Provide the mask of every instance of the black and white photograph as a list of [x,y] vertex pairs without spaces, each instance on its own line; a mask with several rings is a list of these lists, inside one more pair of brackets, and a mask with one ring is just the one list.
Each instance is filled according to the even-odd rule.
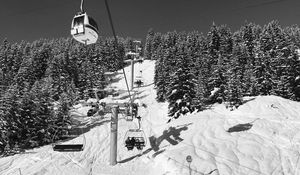
[[1,22],[0,27],[0,175],[300,175],[300,0],[6,0],[2,0],[0,7]]

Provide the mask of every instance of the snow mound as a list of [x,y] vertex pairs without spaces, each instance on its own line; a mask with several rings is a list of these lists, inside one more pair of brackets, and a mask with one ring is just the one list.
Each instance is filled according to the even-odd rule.
[[[192,114],[174,121],[170,127],[174,127],[176,132],[180,132],[181,139],[176,144],[165,140],[165,144],[172,144],[171,148],[164,151],[157,160],[165,167],[160,173],[168,172],[171,174],[189,174],[189,165],[192,172],[196,174],[234,174],[238,175],[259,174],[289,174],[294,175],[300,173],[299,157],[300,139],[300,103],[274,96],[245,97],[244,104],[232,112],[222,104],[213,105],[211,109],[201,112]],[[193,160],[190,165],[185,160],[188,155],[192,156]],[[173,140],[179,133],[170,136]]]

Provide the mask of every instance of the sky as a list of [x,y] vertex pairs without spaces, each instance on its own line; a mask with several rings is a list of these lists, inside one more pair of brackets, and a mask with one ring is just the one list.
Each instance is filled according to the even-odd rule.
[[[262,26],[273,20],[278,20],[283,27],[299,24],[300,20],[300,0],[108,0],[116,33],[120,37],[131,37],[135,39],[145,40],[148,31],[151,27],[155,32],[182,31],[200,31],[206,35],[213,23],[217,25],[225,24],[230,27],[232,31],[236,31],[246,22],[253,22]],[[8,39],[11,42],[19,42],[23,40],[31,42],[43,38],[48,38],[71,37],[70,32],[71,22],[74,16],[80,9],[80,0],[1,0],[0,11],[1,20],[0,29],[0,40]],[[104,0],[85,0],[84,4],[84,8],[88,15],[94,18],[98,24],[99,30],[99,34],[104,37],[108,37],[112,36],[111,28],[109,22]]]

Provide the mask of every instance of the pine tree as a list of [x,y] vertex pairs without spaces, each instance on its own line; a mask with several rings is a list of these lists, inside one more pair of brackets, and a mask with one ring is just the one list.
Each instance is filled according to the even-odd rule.
[[208,85],[208,80],[210,72],[210,66],[208,63],[208,55],[203,54],[197,61],[197,66],[199,71],[197,76],[198,76],[197,82],[195,87],[195,91],[196,91],[195,97],[193,100],[193,105],[195,110],[204,110],[209,102],[210,90],[209,92]]
[[8,152],[12,149],[13,149],[18,139],[18,124],[21,122],[17,122],[16,113],[17,110],[18,112],[18,99],[20,98],[20,94],[15,86],[11,86],[6,92],[6,93],[2,95],[1,100],[0,106],[1,122],[0,124],[1,128],[1,150],[4,151]]
[[271,95],[271,94],[275,95],[274,88],[276,88],[280,78],[279,71],[278,67],[280,60],[278,56],[278,50],[282,48],[285,44],[284,43],[284,39],[281,27],[277,21],[273,21],[264,27],[260,36],[259,43],[256,49],[256,64],[255,71],[257,82],[256,88],[258,92],[257,96],[258,95]]
[[0,69],[2,73],[2,78],[3,78],[1,82],[2,82],[1,86],[8,86],[9,84],[9,79],[11,79],[11,77],[9,77],[10,73],[10,69],[9,62],[10,62],[9,57],[9,52],[11,45],[8,41],[9,40],[5,39],[0,47]]
[[208,45],[207,43],[208,50],[207,50],[209,55],[210,55],[211,60],[209,60],[210,64],[212,65],[216,65],[219,57],[220,43],[220,39],[219,30],[218,28],[214,23],[207,35],[207,39]]
[[257,55],[257,56],[255,59],[255,65],[256,65],[254,70],[255,78],[255,90],[253,90],[255,95],[269,95],[273,85],[272,79],[271,78],[272,76],[270,68],[270,63],[269,56],[265,56],[260,52],[258,50]]
[[157,47],[153,57],[156,57],[155,73],[154,77],[154,81],[157,92],[157,98],[156,98],[159,102],[163,102],[167,99],[166,94],[170,85],[170,75],[174,72],[176,65],[175,57],[177,50],[175,46],[177,42],[178,38],[178,34],[175,32],[168,32],[168,33],[160,37],[160,44],[155,47]]
[[290,83],[287,84],[292,85],[288,87],[291,91],[292,88],[292,94],[290,90],[289,93],[289,98],[295,100],[300,101],[300,61],[299,57],[300,49],[299,51],[300,46],[299,44],[300,28],[297,26],[290,26],[292,27],[288,27],[285,29],[286,39],[287,41],[289,46],[288,47],[289,52],[286,60],[286,64],[288,65],[286,70],[288,78],[290,82]]
[[291,45],[287,47],[282,49],[282,56],[281,54],[282,60],[281,65],[276,68],[280,70],[281,77],[280,75],[280,80],[277,84],[277,88],[274,91],[277,95],[288,99],[295,100],[299,100],[299,97],[298,99],[295,91],[297,86],[297,85],[296,81],[298,76],[300,75],[300,70],[299,72],[300,67],[300,63],[299,58],[295,50],[295,47],[292,43]]
[[237,107],[242,104],[243,89],[244,85],[242,81],[243,77],[243,73],[245,64],[245,58],[247,57],[246,53],[246,49],[244,45],[241,43],[236,43],[234,47],[233,58],[231,62],[231,67],[230,67],[228,83],[226,87],[226,98],[229,103],[228,108],[229,106],[232,110],[234,106],[235,107],[237,108]]
[[163,68],[162,63],[161,64],[163,58],[160,58],[155,64],[155,74],[154,78],[155,80],[156,96],[157,94],[156,100],[159,102],[163,102],[165,101],[166,87],[166,83],[164,79],[165,78],[164,74],[165,75]]
[[53,140],[51,141],[54,141],[60,138],[61,136],[69,134],[68,133],[68,131],[72,124],[71,118],[69,110],[70,110],[70,103],[66,93],[62,93],[59,99],[59,100],[58,104],[54,112],[53,119],[53,125],[57,127],[53,128],[53,136],[52,134]]
[[135,47],[133,41],[133,39],[131,38],[126,38],[124,42],[125,48],[125,52],[131,52],[129,51],[134,52],[135,52]]
[[252,23],[248,23],[241,27],[241,29],[234,34],[234,42],[239,44],[243,44],[245,47],[244,51],[245,57],[244,61],[242,64],[243,73],[242,78],[243,90],[243,94],[248,96],[255,95],[255,77],[254,73],[255,65],[255,47],[257,47],[257,42],[259,38],[260,32],[261,34],[261,29],[259,26]]
[[155,67],[155,73],[154,80],[157,93],[157,98],[156,96],[157,101],[162,102],[164,102],[166,99],[166,93],[167,93],[170,81],[171,68],[170,65],[171,60],[174,59],[174,48],[167,48],[169,49],[164,49],[159,58],[156,62]]
[[149,61],[152,57],[152,44],[154,36],[154,32],[153,29],[149,29],[147,34],[146,39],[145,45],[144,52],[145,59],[149,59]]
[[159,58],[163,48],[162,45],[162,34],[160,33],[155,33],[152,41],[151,48],[151,59],[153,60],[157,60]]
[[209,91],[215,91],[217,88],[217,92],[211,100],[212,104],[213,103],[217,101],[223,101],[225,97],[224,90],[226,85],[227,79],[227,74],[229,59],[232,53],[232,35],[230,31],[226,26],[222,26],[218,27],[213,24],[210,31],[209,32],[207,37],[208,47],[208,52],[207,52],[209,56],[208,58],[210,58],[209,63],[212,67],[209,79],[208,87]]
[[177,118],[185,114],[193,111],[193,100],[195,96],[195,86],[196,84],[194,76],[190,71],[190,58],[186,58],[186,54],[183,43],[178,43],[178,51],[176,56],[177,64],[175,73],[171,76],[171,80],[167,95],[167,97],[169,104],[169,114],[167,114],[171,117]]

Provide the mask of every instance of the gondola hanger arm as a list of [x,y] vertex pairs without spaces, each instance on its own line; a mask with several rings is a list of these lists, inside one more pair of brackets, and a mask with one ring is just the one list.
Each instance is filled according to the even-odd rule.
[[82,13],[84,13],[83,4],[84,4],[84,0],[81,0],[81,2],[80,9]]

